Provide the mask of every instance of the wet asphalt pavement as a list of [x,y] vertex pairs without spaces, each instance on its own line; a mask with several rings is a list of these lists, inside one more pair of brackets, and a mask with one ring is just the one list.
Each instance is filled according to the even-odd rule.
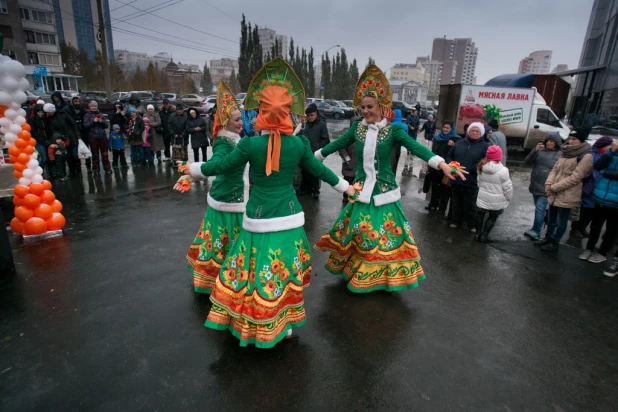
[[[617,344],[616,340],[618,280],[602,276],[603,266],[578,261],[579,250],[565,244],[556,255],[543,254],[521,235],[531,224],[533,209],[525,172],[514,172],[515,198],[492,232],[495,243],[488,245],[472,242],[470,233],[452,230],[439,216],[427,214],[419,178],[401,177],[403,207],[418,243],[427,279],[415,290],[392,294],[380,292],[358,295],[350,293],[340,279],[325,272],[326,253],[313,252],[314,275],[305,295],[308,323],[271,350],[240,348],[230,333],[206,329],[203,324],[210,307],[207,297],[194,294],[185,256],[205,212],[208,184],[198,184],[185,195],[170,190],[178,175],[164,165],[95,178],[59,183],[54,187],[68,221],[63,237],[28,241],[12,238],[18,274],[0,279],[0,411],[434,411],[616,411],[618,403]],[[320,200],[302,198],[309,241],[314,242],[327,231],[342,207],[341,196],[323,183]],[[332,155],[325,163],[339,174],[341,161]],[[578,239],[568,239],[569,245],[577,245]]]

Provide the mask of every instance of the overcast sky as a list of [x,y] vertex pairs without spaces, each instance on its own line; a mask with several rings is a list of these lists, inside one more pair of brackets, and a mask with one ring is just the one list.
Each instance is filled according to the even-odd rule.
[[[345,48],[349,60],[356,58],[362,71],[370,55],[385,72],[396,63],[414,63],[417,56],[430,55],[434,37],[472,38],[478,48],[477,83],[482,84],[496,75],[517,72],[519,60],[536,50],[553,50],[552,69],[562,62],[572,69],[578,66],[584,37],[590,16],[593,0],[469,0],[465,1],[453,0],[414,1],[406,0],[313,0],[309,1],[287,0],[109,0],[113,28],[123,29],[145,34],[147,39],[113,29],[114,47],[153,54],[160,52],[172,52],[175,61],[203,65],[206,60],[238,56],[241,17],[243,12],[250,23],[273,28],[277,33],[293,37],[296,44],[308,49],[313,46],[316,57],[336,43]],[[161,42],[157,37],[184,44],[200,50],[194,50]],[[149,11],[170,21],[137,10],[130,6]],[[134,13],[138,13],[124,22],[120,21]],[[153,11],[168,4],[174,4],[158,11]],[[146,31],[138,26],[152,29]],[[376,5],[385,8],[377,10]]]

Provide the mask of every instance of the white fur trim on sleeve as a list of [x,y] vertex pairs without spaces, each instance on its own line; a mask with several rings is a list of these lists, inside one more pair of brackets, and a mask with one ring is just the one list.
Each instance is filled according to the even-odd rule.
[[341,193],[345,192],[349,187],[349,182],[348,182],[341,177],[339,177],[339,182],[334,186],[332,186],[335,190]]
[[191,177],[197,180],[204,180],[208,177],[207,176],[203,175],[201,171],[201,166],[204,162],[195,162],[190,164],[189,169]]
[[443,158],[437,155],[434,155],[434,156],[430,158],[428,162],[428,166],[434,169],[438,169],[441,162],[445,161]]
[[321,153],[322,149],[319,149],[314,152],[315,157],[319,160],[324,162],[325,158]]

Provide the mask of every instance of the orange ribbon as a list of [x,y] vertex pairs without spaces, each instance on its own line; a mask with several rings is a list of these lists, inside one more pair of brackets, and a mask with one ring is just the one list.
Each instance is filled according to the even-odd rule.
[[293,133],[293,125],[290,116],[290,111],[292,99],[287,89],[277,86],[268,86],[260,93],[260,105],[255,127],[256,130],[269,130],[269,134],[268,147],[266,157],[266,175],[269,176],[274,171],[279,171],[280,161],[281,139],[281,134],[290,135]]

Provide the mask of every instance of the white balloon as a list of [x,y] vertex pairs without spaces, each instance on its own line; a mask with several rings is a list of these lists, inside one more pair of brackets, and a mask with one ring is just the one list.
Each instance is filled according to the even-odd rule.
[[[15,110],[11,109],[7,109],[5,112],[4,116],[12,120],[14,118],[17,116],[17,112]],[[2,104],[1,101],[0,104]]]
[[35,173],[37,175],[41,175],[42,177],[43,173],[43,170],[40,166],[36,168]]
[[4,127],[0,127],[0,133],[4,134],[5,136],[8,133],[10,133],[9,129]]
[[17,138],[17,134],[11,132],[7,129],[6,133],[4,133],[5,137]]
[[23,109],[21,108],[17,110],[17,115],[20,116],[25,117],[26,115],[26,111]]
[[2,64],[10,59],[8,56],[0,55],[0,66],[2,66]]
[[12,93],[18,90],[18,86],[19,86],[18,80],[13,78],[14,77],[6,76],[1,80],[0,87],[4,90]]
[[19,134],[22,130],[21,126],[20,126],[16,124],[12,124],[9,128],[9,131],[15,134]]
[[21,116],[18,115],[14,120],[14,123],[21,126],[25,124],[27,121],[25,117]]
[[44,180],[42,176],[43,175],[34,175],[32,178],[32,182],[35,183],[40,183]]
[[11,102],[12,98],[11,94],[8,93],[8,92],[1,90],[0,91],[0,104],[3,105],[7,105]]
[[24,91],[26,91],[30,89],[30,84],[26,78],[21,78],[19,81],[19,85],[18,89]]
[[33,160],[37,160],[39,156],[37,151],[33,152],[30,156],[30,159]]
[[22,173],[23,177],[30,179],[35,175],[34,171],[30,169],[24,169]]
[[3,67],[4,65],[5,75],[10,76],[16,79],[20,79],[25,77],[26,75],[25,67],[20,63],[18,61],[9,59],[9,60],[4,62]]
[[1,126],[5,128],[11,127],[10,126],[13,122],[9,119],[5,117],[1,117],[3,118],[0,118],[0,126]]
[[23,185],[29,185],[31,183],[31,179],[23,177],[19,179],[19,183]]
[[36,160],[30,160],[29,162],[28,160],[27,167],[30,169],[34,170],[39,166],[39,162]]
[[8,106],[9,106],[10,109],[17,110],[21,108],[21,104],[14,102],[10,102]]
[[12,95],[12,100],[19,103],[25,103],[27,100],[27,96],[25,92],[18,90],[19,91],[15,91]]
[[8,134],[6,135],[5,136],[5,140],[8,142],[13,143],[17,140],[17,136]]

